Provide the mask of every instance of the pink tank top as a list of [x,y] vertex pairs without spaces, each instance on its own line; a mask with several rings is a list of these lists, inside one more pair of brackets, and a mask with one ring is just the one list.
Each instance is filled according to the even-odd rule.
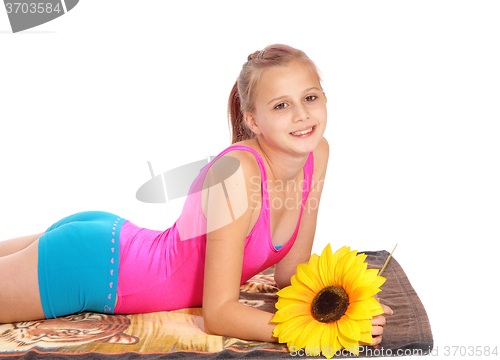
[[128,221],[122,225],[120,236],[120,261],[119,265],[118,298],[115,313],[122,314],[143,313],[174,310],[202,305],[206,236],[206,222],[201,203],[201,190],[205,176],[212,163],[231,150],[243,150],[250,151],[255,155],[261,171],[262,189],[262,205],[259,217],[251,233],[246,237],[242,270],[241,285],[256,274],[281,260],[290,250],[297,236],[304,205],[309,193],[313,168],[313,155],[311,151],[304,168],[304,178],[300,216],[293,235],[285,245],[278,249],[273,246],[270,231],[270,210],[267,186],[267,176],[262,158],[254,149],[245,146],[235,145],[226,149],[201,170],[191,187],[190,194],[187,198],[180,217],[172,227],[164,231],[156,231],[139,227]]

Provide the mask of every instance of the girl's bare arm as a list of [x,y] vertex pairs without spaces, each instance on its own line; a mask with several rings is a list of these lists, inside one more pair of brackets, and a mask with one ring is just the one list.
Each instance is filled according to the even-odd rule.
[[[230,155],[237,157],[241,164],[245,176],[245,183],[239,182],[225,182],[226,192],[210,188],[208,198],[208,203],[206,208],[208,227],[214,229],[207,234],[206,257],[204,280],[203,313],[206,333],[235,337],[243,339],[276,342],[276,338],[272,335],[275,324],[270,323],[273,314],[243,305],[239,302],[239,298],[245,240],[249,227],[254,206],[250,201],[256,198],[254,194],[260,195],[260,188],[254,187],[250,181],[252,176],[260,176],[260,170],[251,153],[234,151]],[[228,200],[231,205],[248,203],[247,208],[241,216],[223,227],[227,217]],[[218,172],[216,165],[212,171]],[[240,209],[234,209],[236,213]]]

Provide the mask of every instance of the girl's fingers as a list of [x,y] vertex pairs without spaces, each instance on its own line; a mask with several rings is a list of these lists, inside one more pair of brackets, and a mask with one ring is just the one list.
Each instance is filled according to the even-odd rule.
[[386,320],[385,316],[379,315],[377,316],[375,316],[371,321],[371,322],[374,328],[376,326],[381,326],[381,327],[385,326],[386,322]]
[[[373,328],[371,334],[373,339],[373,343],[369,344],[368,343],[360,342],[360,345],[375,346],[381,343],[383,331],[386,324],[386,319],[384,315],[379,315],[374,317],[371,321]],[[381,304],[382,309],[386,315],[390,315],[389,316],[393,314],[393,310],[388,306]]]
[[393,311],[390,307],[383,304],[381,304],[382,309],[386,315],[393,315]]
[[372,336],[373,337],[378,336],[383,334],[383,327],[381,326],[373,326],[373,328],[371,332],[370,332]]
[[373,339],[374,343],[373,341],[373,345],[377,345],[381,343],[382,339],[382,335],[377,335],[379,336],[374,336]]

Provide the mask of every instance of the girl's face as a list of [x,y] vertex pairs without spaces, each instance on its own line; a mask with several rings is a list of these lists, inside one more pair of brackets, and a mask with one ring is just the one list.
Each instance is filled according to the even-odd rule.
[[259,137],[259,141],[265,141],[266,145],[293,153],[307,154],[316,148],[323,136],[327,121],[326,98],[322,90],[317,76],[315,72],[299,61],[294,61],[284,66],[272,67],[264,70],[255,89],[254,110],[250,113],[245,113],[245,119],[250,127]]

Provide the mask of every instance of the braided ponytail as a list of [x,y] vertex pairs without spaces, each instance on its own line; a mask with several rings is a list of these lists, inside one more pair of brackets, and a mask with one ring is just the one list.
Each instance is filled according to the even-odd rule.
[[228,106],[228,121],[230,122],[230,126],[232,130],[232,144],[245,140],[250,139],[254,137],[254,133],[247,127],[244,117],[244,114],[241,107],[241,103],[238,88],[238,81],[236,81],[232,89],[229,97]]

